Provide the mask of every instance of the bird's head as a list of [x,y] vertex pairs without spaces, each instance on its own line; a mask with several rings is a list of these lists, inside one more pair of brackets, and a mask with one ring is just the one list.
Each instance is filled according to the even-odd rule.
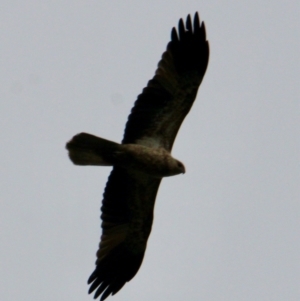
[[176,174],[182,174],[180,173],[184,174],[185,172],[185,167],[183,163],[177,160],[176,161],[176,170],[179,172]]

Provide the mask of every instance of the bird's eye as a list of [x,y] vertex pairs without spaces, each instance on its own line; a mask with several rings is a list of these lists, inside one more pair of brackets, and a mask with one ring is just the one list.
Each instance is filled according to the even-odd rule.
[[178,169],[183,173],[185,173],[185,168],[183,164],[184,163],[182,163],[178,161],[177,164]]
[[185,168],[184,167],[182,163],[181,162],[177,162],[177,167],[181,169]]

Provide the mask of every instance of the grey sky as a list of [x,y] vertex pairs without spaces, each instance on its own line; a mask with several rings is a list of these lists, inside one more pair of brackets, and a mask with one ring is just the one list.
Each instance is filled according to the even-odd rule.
[[177,24],[179,18],[198,11],[205,22],[211,50],[210,63],[196,101],[179,132],[173,151],[174,156],[186,164],[187,174],[162,180],[156,203],[154,224],[143,265],[135,278],[110,300],[145,300],[266,301],[300,301],[300,234],[299,99],[300,1],[226,1],[216,0],[204,1],[170,0],[134,1],[66,0],[38,1],[2,0],[0,6],[0,126],[1,153],[0,185],[0,230],[1,234],[0,253],[1,262],[0,301],[93,300],[87,293],[87,278],[93,270],[100,230],[99,207],[110,168],[76,167],[69,161],[64,145],[74,134],[84,131],[116,141],[121,141],[126,120],[135,99],[152,75],[169,39],[171,28]]

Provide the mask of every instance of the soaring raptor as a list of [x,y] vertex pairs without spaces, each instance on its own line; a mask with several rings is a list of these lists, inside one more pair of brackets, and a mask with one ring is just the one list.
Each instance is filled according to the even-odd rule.
[[171,40],[161,58],[154,76],[149,82],[137,99],[131,111],[126,125],[123,139],[121,144],[110,141],[85,133],[76,134],[66,145],[71,161],[77,165],[88,165],[113,166],[104,192],[101,210],[102,228],[102,234],[97,253],[96,268],[88,279],[89,293],[95,291],[94,299],[101,295],[101,301],[116,293],[129,281],[134,277],[141,265],[145,252],[148,238],[152,227],[155,199],[162,177],[184,173],[185,169],[183,164],[171,156],[171,152],[174,141],[182,122],[192,106],[197,94],[198,89],[206,71],[209,57],[209,46],[206,37],[204,22],[200,23],[198,13],[195,13],[193,23],[189,14],[185,22],[180,18],[177,31],[174,27],[171,32]]

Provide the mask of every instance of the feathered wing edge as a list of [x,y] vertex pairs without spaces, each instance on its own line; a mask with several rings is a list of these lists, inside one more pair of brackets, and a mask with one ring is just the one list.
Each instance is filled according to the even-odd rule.
[[[122,243],[114,248],[103,260],[99,262],[95,270],[91,275],[88,280],[88,284],[91,284],[89,291],[91,294],[95,289],[94,299],[98,298],[102,294],[100,300],[102,301],[106,299],[110,294],[114,295],[116,293],[124,286],[126,282],[130,281],[135,275],[139,269],[142,262],[144,256],[144,252],[136,254],[132,252],[126,247],[124,243]],[[113,273],[117,272],[117,276]]]

